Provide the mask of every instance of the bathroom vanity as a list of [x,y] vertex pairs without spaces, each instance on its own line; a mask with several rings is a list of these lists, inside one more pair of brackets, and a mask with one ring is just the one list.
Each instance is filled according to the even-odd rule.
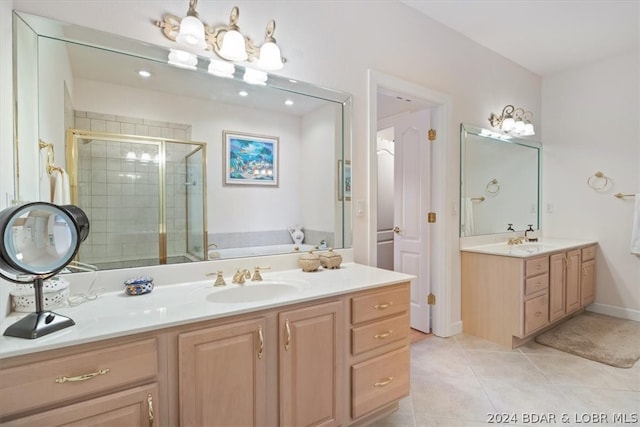
[[463,332],[514,348],[532,339],[540,333],[576,313],[595,300],[595,264],[596,242],[552,239],[545,238],[541,241],[514,245],[504,243],[476,246],[461,249],[462,275],[462,310]]
[[[295,270],[266,273],[263,281],[215,288],[212,281],[157,286],[152,293],[129,298],[121,292],[112,292],[76,307],[58,309],[74,318],[76,326],[37,340],[0,337],[0,424],[9,426],[70,423],[154,426],[165,425],[197,426],[236,425],[334,426],[362,424],[395,410],[399,399],[409,395],[409,284],[412,276],[346,262],[340,269],[305,273]],[[9,317],[0,324],[3,329],[16,319]]]

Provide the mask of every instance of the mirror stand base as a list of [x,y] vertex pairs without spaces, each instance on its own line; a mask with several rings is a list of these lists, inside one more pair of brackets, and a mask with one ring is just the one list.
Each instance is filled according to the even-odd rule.
[[8,327],[4,333],[4,336],[9,336],[30,339],[34,339],[74,325],[76,324],[72,319],[49,311],[42,311],[28,314],[28,315]]

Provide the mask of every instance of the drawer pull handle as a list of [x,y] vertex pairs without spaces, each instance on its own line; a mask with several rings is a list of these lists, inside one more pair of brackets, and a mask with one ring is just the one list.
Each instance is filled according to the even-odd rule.
[[374,335],[374,339],[384,339],[391,335],[393,332],[394,331],[390,330],[384,333]]
[[258,329],[259,344],[258,353],[258,358],[261,359],[263,358],[264,348],[264,338],[262,328],[261,324],[260,326],[259,324]]
[[388,377],[384,379],[383,379],[378,382],[377,381],[374,385],[374,387],[383,387],[389,384],[393,381],[394,377]]
[[148,413],[149,427],[153,427],[154,418],[153,399],[152,395],[148,394],[147,398],[148,406]]
[[286,335],[285,344],[284,349],[285,347],[285,351],[288,351],[290,347],[291,337],[291,333],[290,324],[288,319],[285,319],[285,329]]
[[72,377],[63,376],[55,379],[55,382],[61,384],[67,382],[76,382],[88,380],[95,377],[100,375],[104,375],[110,372],[110,368],[103,368],[95,372],[78,376]]
[[390,307],[393,303],[394,302],[387,302],[389,303],[377,304],[372,307],[377,310],[383,310]]

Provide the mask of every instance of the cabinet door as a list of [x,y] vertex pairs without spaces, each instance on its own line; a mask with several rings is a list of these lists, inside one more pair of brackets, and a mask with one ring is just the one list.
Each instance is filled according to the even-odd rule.
[[595,260],[593,259],[582,263],[581,280],[581,306],[585,306],[594,302],[595,298]]
[[580,296],[580,271],[581,267],[580,258],[580,250],[574,250],[566,252],[566,261],[565,288],[566,305],[565,309],[567,314],[572,312],[580,308],[581,301]]
[[343,395],[344,319],[342,302],[336,301],[279,313],[280,351],[279,370],[280,380],[280,424],[284,426],[304,427],[309,426],[341,426]]
[[65,406],[1,424],[5,426],[61,426],[86,427],[107,426],[147,427],[160,427],[157,417],[158,386],[154,383],[146,386],[138,387],[82,402]]
[[264,336],[265,322],[264,318],[253,319],[180,334],[178,339],[179,351],[179,398],[181,426],[257,426],[266,424],[266,387],[264,349]]
[[549,292],[549,321],[552,322],[564,316],[565,314],[565,288],[564,284],[565,274],[565,266],[566,262],[564,253],[550,255]]

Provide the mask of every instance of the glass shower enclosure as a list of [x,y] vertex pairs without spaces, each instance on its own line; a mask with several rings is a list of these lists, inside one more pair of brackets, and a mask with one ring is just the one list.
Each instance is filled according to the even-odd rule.
[[80,250],[78,260],[96,266],[100,269],[123,268],[206,260],[207,236],[206,213],[206,143],[142,136],[125,135],[69,129],[67,133],[67,166],[70,182],[72,203],[83,209],[89,218],[92,230]]

